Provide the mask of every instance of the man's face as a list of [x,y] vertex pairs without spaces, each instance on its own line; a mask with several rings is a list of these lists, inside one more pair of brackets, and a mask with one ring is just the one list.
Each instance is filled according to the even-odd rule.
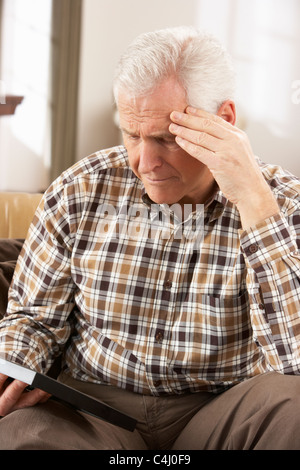
[[170,78],[164,82],[151,94],[136,98],[125,92],[120,92],[118,106],[121,128],[125,146],[128,152],[130,166],[136,175],[143,183],[148,195],[152,201],[159,204],[188,203],[204,203],[207,196],[208,189],[212,187],[213,179],[207,167],[181,149],[175,142],[175,137],[168,131],[171,123],[170,115],[172,111],[184,112],[188,105],[184,90],[175,79]]

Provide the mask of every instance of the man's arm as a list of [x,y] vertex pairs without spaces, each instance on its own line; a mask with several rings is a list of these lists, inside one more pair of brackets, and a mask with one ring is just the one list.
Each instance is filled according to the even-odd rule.
[[[8,312],[0,322],[0,351],[3,357],[14,362],[18,362],[40,372],[46,372],[60,353],[68,339],[71,329],[69,316],[74,306],[73,292],[74,284],[71,278],[70,256],[71,248],[66,244],[70,242],[69,227],[66,206],[63,195],[64,191],[63,185],[56,183],[49,188],[36,212],[34,222],[31,226],[16,267],[9,293]],[[4,415],[13,410],[25,406],[30,406],[48,397],[43,392],[35,390],[29,392],[24,390],[27,385],[17,380],[9,381],[5,375],[0,375],[0,414]]]
[[240,232],[241,247],[244,252],[247,269],[247,287],[250,299],[250,315],[254,339],[259,344],[263,351],[270,370],[288,374],[300,374],[300,257],[297,245],[297,234],[295,228],[299,227],[300,205],[298,200],[294,200],[290,207],[285,209],[286,214],[279,214],[264,221],[248,230]]
[[243,251],[247,268],[247,287],[250,299],[250,315],[253,332],[253,338],[263,350],[269,369],[284,373],[300,374],[300,257],[297,243],[300,215],[299,195],[295,189],[294,199],[284,202],[284,210],[280,210],[276,200],[254,156],[246,134],[218,116],[201,111],[188,108],[186,113],[172,113],[171,118],[177,125],[170,125],[170,131],[177,135],[176,139],[178,144],[191,155],[207,165],[217,182],[220,188],[230,201],[236,205],[240,213],[242,225],[240,232],[241,247]]

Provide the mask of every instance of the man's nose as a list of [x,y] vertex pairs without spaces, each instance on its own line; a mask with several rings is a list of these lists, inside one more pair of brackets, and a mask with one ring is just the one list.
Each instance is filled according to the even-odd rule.
[[140,145],[139,164],[139,173],[149,173],[161,167],[163,163],[163,159],[159,150],[159,146],[154,142],[148,142],[142,141]]

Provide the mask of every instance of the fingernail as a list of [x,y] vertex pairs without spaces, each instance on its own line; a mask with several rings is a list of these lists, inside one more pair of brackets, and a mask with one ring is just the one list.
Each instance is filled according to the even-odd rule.
[[176,120],[178,119],[179,121],[180,117],[181,119],[182,113],[175,111],[174,110],[171,114],[171,119]]
[[172,123],[171,125],[170,123],[169,130],[172,132],[176,132],[178,130],[179,126],[176,126],[178,125]]

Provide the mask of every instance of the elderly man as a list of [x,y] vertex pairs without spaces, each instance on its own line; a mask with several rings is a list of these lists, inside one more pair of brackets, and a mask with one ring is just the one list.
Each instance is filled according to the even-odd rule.
[[53,401],[41,390],[24,391],[26,384],[16,380],[8,384],[6,375],[1,376],[2,395],[0,399],[0,449],[296,449],[300,447],[300,421],[297,413],[300,397],[299,319],[300,267],[297,240],[299,233],[299,180],[277,167],[264,164],[254,156],[246,135],[235,126],[234,79],[230,58],[214,38],[193,29],[182,27],[141,35],[121,57],[113,86],[125,145],[96,153],[80,161],[55,181],[44,195],[24,245],[11,288],[7,315],[0,324],[1,356],[45,373],[59,355],[63,359],[59,380],[98,398],[135,418],[138,425],[133,433]]

